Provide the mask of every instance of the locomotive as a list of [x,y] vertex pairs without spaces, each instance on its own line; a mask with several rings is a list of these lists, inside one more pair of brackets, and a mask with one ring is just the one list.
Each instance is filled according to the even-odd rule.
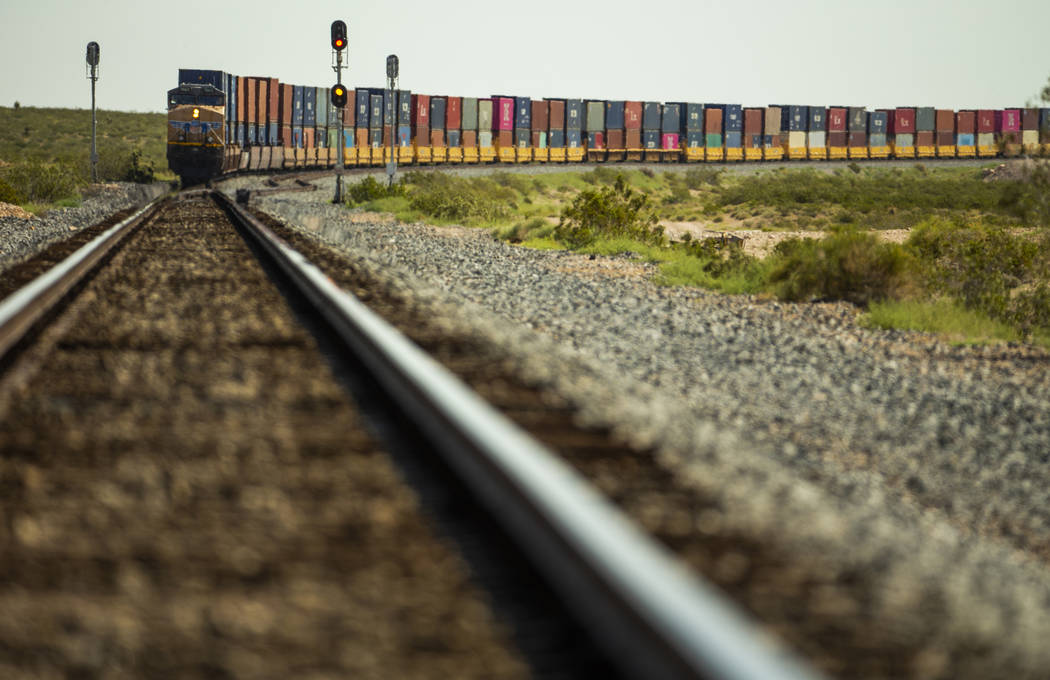
[[183,83],[168,92],[167,158],[170,168],[188,184],[203,182],[222,173],[226,150],[225,93],[213,86],[188,83]]

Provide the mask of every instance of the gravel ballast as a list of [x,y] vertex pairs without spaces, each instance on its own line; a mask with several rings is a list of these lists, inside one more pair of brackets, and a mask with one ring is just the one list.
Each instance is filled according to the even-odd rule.
[[[639,447],[654,446],[662,463],[717,506],[692,520],[713,535],[740,534],[781,545],[813,588],[813,607],[840,609],[844,622],[861,619],[892,637],[924,641],[908,666],[908,677],[1041,677],[1049,665],[1050,545],[1050,377],[1046,352],[1018,346],[954,347],[920,334],[867,330],[858,325],[856,309],[842,304],[796,305],[652,285],[652,267],[614,258],[591,259],[564,253],[531,251],[501,243],[481,231],[398,224],[330,206],[331,180],[320,180],[318,193],[255,198],[252,203],[302,231],[340,247],[389,284],[411,291],[412,298],[451,326],[466,327],[507,349],[523,375],[578,404],[581,420],[609,427]],[[715,580],[732,581],[730,564]]]

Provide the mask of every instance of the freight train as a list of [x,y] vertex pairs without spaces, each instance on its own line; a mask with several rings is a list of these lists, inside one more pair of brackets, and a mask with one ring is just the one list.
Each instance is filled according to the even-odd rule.
[[341,148],[345,167],[383,166],[395,156],[400,164],[643,162],[715,162],[789,160],[982,158],[1050,154],[1050,109],[949,110],[920,107],[868,110],[862,107],[789,105],[760,107],[682,102],[613,101],[493,95],[488,98],[437,96],[375,88],[349,90],[348,105],[341,110],[331,105],[329,89],[280,83],[276,78],[238,76],[215,70],[179,69],[179,86],[169,92],[168,158],[172,170],[186,180],[198,181],[229,172],[334,167]]

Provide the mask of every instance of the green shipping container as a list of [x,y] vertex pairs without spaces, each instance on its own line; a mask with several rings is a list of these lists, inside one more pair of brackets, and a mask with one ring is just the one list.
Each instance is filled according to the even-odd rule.
[[462,99],[461,116],[461,130],[478,130],[478,98],[465,97]]
[[338,143],[338,128],[328,128],[327,133],[328,141],[327,148],[339,148]]
[[706,146],[718,148],[722,147],[722,134],[712,134],[708,133],[705,137]]
[[586,105],[586,123],[585,128],[587,132],[602,132],[605,128],[605,101],[588,101]]

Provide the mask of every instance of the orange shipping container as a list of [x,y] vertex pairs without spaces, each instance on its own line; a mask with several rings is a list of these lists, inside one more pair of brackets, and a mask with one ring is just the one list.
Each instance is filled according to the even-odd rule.
[[[643,105],[641,101],[628,101],[624,103],[624,122],[626,130],[641,130]],[[640,148],[640,141],[639,146],[630,148]]]
[[463,130],[461,141],[463,147],[476,147],[478,143],[478,133],[474,130]]

